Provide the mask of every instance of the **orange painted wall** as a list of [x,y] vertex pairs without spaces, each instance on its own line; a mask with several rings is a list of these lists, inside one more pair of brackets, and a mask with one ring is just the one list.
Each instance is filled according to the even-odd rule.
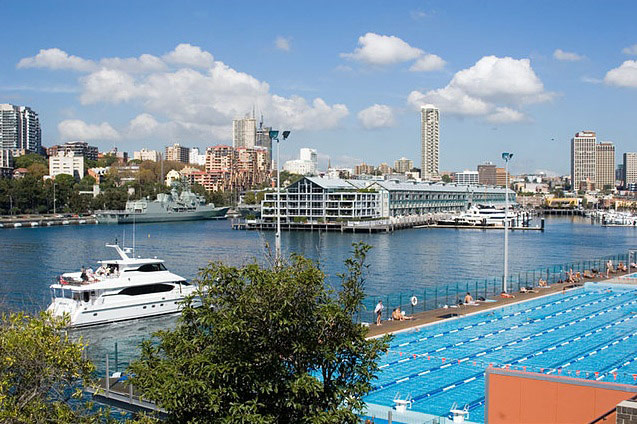
[[[487,372],[487,412],[486,423],[491,424],[531,423],[546,424],[586,423],[598,417],[617,405],[618,403],[635,395],[637,387],[611,383],[602,383],[573,378],[550,376],[551,381],[544,381],[547,375],[514,371],[503,372],[498,370],[498,374]],[[608,422],[615,422],[615,417],[611,414]],[[593,387],[602,385],[605,387]]]

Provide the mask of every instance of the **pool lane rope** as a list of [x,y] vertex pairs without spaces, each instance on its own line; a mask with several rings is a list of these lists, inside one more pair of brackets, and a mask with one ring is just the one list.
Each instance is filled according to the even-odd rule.
[[[525,314],[578,299],[587,296],[599,293],[593,292],[584,293],[544,304],[513,313],[506,314],[502,316],[472,324],[467,325],[463,327],[445,331],[432,335],[412,340],[398,344],[390,345],[390,348],[402,347],[421,342],[431,339],[447,335],[456,333],[476,327],[501,321],[508,318]],[[614,298],[620,297],[630,292],[622,292],[595,301],[584,305],[578,305],[576,308],[565,311],[558,312],[558,315],[574,310],[578,310],[582,307],[591,305],[610,300]]]
[[[413,378],[418,378],[436,371],[440,370],[475,359],[502,349],[552,332],[558,329],[568,327],[611,311],[616,310],[634,303],[637,301],[633,301],[628,304],[619,305],[611,310],[601,311],[596,314],[583,317],[577,320],[562,324],[559,326],[546,329],[532,335],[515,340],[502,345],[496,346],[466,357],[447,361],[448,358],[440,358],[442,364],[420,372],[411,374],[403,378],[398,379],[391,382],[373,387],[371,392],[375,392],[409,380]],[[565,346],[591,336],[609,328],[622,324],[637,317],[637,315],[631,315],[613,323],[605,324],[593,328],[583,335],[564,339],[562,341],[528,355],[510,361],[507,365],[517,363],[521,363],[527,360],[549,352],[557,348]],[[465,379],[459,380],[452,384],[443,388],[438,388],[425,394],[413,398],[414,401],[442,392],[472,381],[479,377],[483,373],[482,371]],[[430,361],[433,355],[421,354],[411,354],[413,355],[397,362],[404,362],[420,358],[427,357]]]

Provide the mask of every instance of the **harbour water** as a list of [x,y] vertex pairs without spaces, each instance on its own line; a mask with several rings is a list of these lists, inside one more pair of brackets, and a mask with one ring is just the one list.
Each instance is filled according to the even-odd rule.
[[[295,252],[319,261],[331,284],[338,285],[337,273],[343,270],[343,260],[348,256],[352,243],[361,240],[373,246],[369,256],[369,270],[366,287],[368,295],[383,295],[502,275],[502,231],[438,229],[412,229],[388,233],[368,234],[301,232],[283,232],[282,240],[284,254]],[[45,308],[49,301],[49,286],[57,275],[86,266],[96,267],[95,262],[114,255],[104,244],[117,240],[132,246],[133,226],[101,225],[39,228],[4,229],[0,233],[0,308],[35,310]],[[191,222],[137,225],[135,235],[136,255],[164,258],[169,269],[189,279],[196,277],[198,270],[213,259],[237,266],[252,261],[267,263],[268,251],[265,244],[274,245],[274,233],[231,230],[229,221],[195,221]],[[590,224],[590,220],[578,217],[547,218],[545,232],[512,232],[509,237],[511,273],[562,263],[597,258],[626,251],[637,246],[637,228],[605,227]],[[174,318],[117,324],[109,331],[83,330],[82,335],[90,341],[92,356],[100,363],[105,351],[113,352],[115,342],[119,342],[120,362],[126,362],[137,343],[151,332],[174,322]]]

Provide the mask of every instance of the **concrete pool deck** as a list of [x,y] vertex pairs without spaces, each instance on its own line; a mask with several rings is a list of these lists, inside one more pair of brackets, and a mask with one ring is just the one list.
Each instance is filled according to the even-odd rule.
[[501,307],[548,295],[557,293],[579,287],[588,282],[611,282],[615,284],[621,284],[637,286],[637,279],[620,279],[619,277],[637,272],[634,268],[626,272],[616,272],[608,278],[604,277],[590,278],[583,278],[579,284],[566,283],[552,284],[547,288],[535,288],[536,293],[532,292],[522,293],[511,293],[516,297],[512,298],[504,298],[498,297],[492,298],[496,302],[480,302],[476,305],[464,305],[459,307],[441,308],[415,313],[412,320],[399,321],[387,320],[383,321],[381,326],[371,323],[368,330],[368,337],[374,337],[404,331],[424,325],[449,320],[443,315],[455,314],[459,317],[465,315]]

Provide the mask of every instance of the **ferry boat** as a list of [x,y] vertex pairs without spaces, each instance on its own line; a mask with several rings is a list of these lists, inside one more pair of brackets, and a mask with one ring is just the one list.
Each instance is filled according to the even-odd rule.
[[213,204],[206,204],[205,199],[193,193],[188,188],[180,191],[174,188],[170,194],[163,193],[157,194],[157,199],[152,201],[145,198],[135,201],[127,201],[126,205],[124,210],[106,211],[96,211],[96,217],[99,223],[114,224],[183,221],[210,219],[224,219],[230,207],[217,207]]
[[132,249],[109,244],[105,246],[115,249],[120,259],[98,261],[100,266],[94,274],[91,270],[65,273],[58,277],[58,282],[50,286],[53,301],[47,309],[55,316],[61,317],[67,313],[70,318],[69,327],[81,327],[181,312],[184,297],[197,293],[197,286],[190,283],[183,278],[167,270],[162,259],[153,259],[128,257]]

